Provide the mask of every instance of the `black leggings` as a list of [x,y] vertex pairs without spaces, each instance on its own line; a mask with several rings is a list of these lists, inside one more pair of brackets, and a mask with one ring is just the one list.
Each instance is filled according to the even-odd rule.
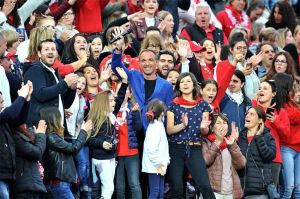
[[170,197],[176,199],[181,199],[183,196],[183,178],[184,170],[185,166],[191,174],[193,179],[195,182],[196,186],[199,190],[205,199],[215,199],[215,197],[211,187],[208,175],[207,170],[202,154],[202,148],[199,146],[189,146],[189,158],[187,155],[186,150],[186,146],[182,144],[175,144],[169,143],[169,150],[171,161],[170,159],[170,164],[168,168],[169,180],[171,190],[170,191]]

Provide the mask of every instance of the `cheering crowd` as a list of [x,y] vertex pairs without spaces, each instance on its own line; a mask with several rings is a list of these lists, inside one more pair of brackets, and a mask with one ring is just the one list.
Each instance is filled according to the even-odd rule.
[[174,199],[190,198],[217,199],[300,199],[300,1],[293,0],[102,0],[0,0],[0,199],[108,199],[112,198],[155,199],[169,198]]

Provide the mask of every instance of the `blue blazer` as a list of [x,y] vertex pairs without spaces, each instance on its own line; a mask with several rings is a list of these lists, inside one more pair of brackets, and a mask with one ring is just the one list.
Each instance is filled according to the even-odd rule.
[[122,62],[122,53],[116,55],[113,51],[112,58],[112,62],[111,64],[113,72],[120,78],[116,70],[116,67],[122,67],[128,76],[128,79],[130,83],[135,100],[139,105],[141,110],[142,116],[142,120],[144,128],[145,133],[148,125],[147,117],[146,119],[147,106],[150,101],[156,98],[164,102],[167,106],[171,103],[173,96],[173,88],[171,84],[169,82],[162,78],[157,75],[156,83],[154,91],[150,97],[146,100],[145,97],[145,83],[143,74],[139,71],[132,69],[134,70],[128,70],[124,65]]

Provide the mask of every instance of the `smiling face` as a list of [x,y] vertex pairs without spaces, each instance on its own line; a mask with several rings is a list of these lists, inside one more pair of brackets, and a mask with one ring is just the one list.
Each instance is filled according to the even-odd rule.
[[155,71],[157,64],[156,58],[154,53],[150,51],[144,51],[140,56],[140,66],[143,72],[143,74],[149,76],[155,74],[156,71]]
[[209,28],[210,19],[211,15],[210,16],[209,8],[207,7],[199,7],[196,9],[195,16],[195,21],[196,23],[199,27],[204,29],[205,30]]
[[229,91],[233,93],[237,93],[241,91],[241,90],[244,85],[244,83],[242,83],[242,81],[235,75],[233,75],[230,82],[228,87]]
[[276,95],[272,92],[272,88],[271,85],[267,82],[262,82],[260,85],[258,93],[258,100],[262,105],[262,103],[266,103],[271,102],[273,96],[274,96]]
[[99,77],[97,72],[92,66],[88,66],[83,69],[84,75],[85,79],[86,77],[87,86],[90,87],[98,87],[99,85]]
[[74,20],[75,16],[73,11],[74,10],[70,9],[64,13],[59,21],[59,23],[67,25],[73,25]]
[[158,64],[158,69],[160,72],[164,77],[167,76],[168,72],[172,69],[174,68],[174,64],[173,57],[171,55],[167,54],[162,54],[159,59]]
[[43,44],[42,42],[42,47],[40,51],[38,51],[38,56],[43,63],[49,67],[52,67],[56,58],[57,58],[57,53],[56,44],[53,42],[44,42]]
[[91,48],[91,52],[93,56],[94,59],[98,59],[102,51],[102,42],[100,38],[98,37],[96,37],[96,38],[92,40],[90,48]]
[[201,94],[203,99],[207,101],[208,103],[212,103],[214,100],[217,94],[217,88],[215,84],[209,83],[204,87],[204,88],[200,90]]
[[179,89],[183,95],[188,95],[192,93],[194,89],[194,84],[191,77],[189,76],[185,76],[187,77],[182,78],[179,84]]
[[154,15],[158,8],[158,1],[156,0],[144,0],[142,6],[144,10],[144,12],[150,15]]
[[274,63],[275,67],[276,74],[277,73],[285,73],[287,69],[287,60],[285,56],[284,55],[281,55],[277,56],[277,57]]
[[212,61],[215,55],[216,51],[215,46],[213,42],[209,40],[207,40],[203,43],[203,47],[207,49],[205,51],[201,52],[202,58],[203,58],[207,61]]
[[246,4],[245,0],[233,0],[231,3],[232,7],[236,9],[236,10],[240,12],[243,11],[246,5]]
[[258,127],[261,122],[262,124],[262,119],[260,119],[255,109],[254,108],[250,108],[247,112],[246,114],[245,121],[245,127],[249,129],[252,128]]
[[275,54],[275,52],[272,46],[268,44],[264,45],[261,48],[261,50],[264,54],[262,61],[263,66],[267,67],[271,67]]
[[80,36],[76,36],[75,39],[74,44],[74,48],[75,52],[77,55],[77,56],[79,55],[81,50],[82,50],[86,51],[87,49],[87,41],[84,37]]

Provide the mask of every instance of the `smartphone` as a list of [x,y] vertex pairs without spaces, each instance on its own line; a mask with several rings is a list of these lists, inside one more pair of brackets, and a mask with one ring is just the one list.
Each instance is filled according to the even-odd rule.
[[268,108],[267,109],[266,114],[272,115],[274,113],[275,109],[270,107]]

